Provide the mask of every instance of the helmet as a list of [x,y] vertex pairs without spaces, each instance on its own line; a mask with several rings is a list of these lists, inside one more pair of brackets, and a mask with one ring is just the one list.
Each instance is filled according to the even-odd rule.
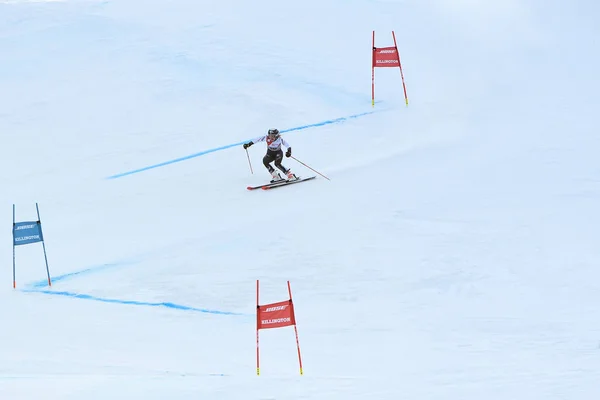
[[279,130],[277,129],[269,129],[268,131],[268,135],[278,136],[279,134]]

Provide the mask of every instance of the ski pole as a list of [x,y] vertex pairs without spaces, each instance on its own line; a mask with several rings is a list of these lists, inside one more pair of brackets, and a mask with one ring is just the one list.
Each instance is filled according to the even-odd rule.
[[247,148],[245,149],[246,151],[248,160],[251,172],[253,175],[253,171],[251,163],[249,156],[249,154]]
[[328,180],[330,180],[329,178],[317,171],[312,168],[304,163],[293,156],[290,157],[292,158],[306,167],[310,169],[318,174],[322,176]]

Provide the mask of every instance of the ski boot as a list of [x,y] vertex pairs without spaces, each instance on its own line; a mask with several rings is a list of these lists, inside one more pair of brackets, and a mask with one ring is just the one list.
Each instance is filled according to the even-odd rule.
[[269,182],[273,183],[278,181],[282,181],[284,180],[281,176],[278,171],[274,170],[270,171],[272,178],[273,179]]
[[291,181],[299,179],[296,175],[291,172],[291,169],[288,169],[286,172],[288,182],[289,181]]

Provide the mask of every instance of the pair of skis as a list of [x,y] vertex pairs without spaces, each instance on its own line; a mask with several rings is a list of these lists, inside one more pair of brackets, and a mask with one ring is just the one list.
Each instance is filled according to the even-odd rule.
[[314,176],[305,178],[300,178],[289,180],[282,180],[270,183],[257,186],[248,186],[247,189],[250,190],[254,190],[259,189],[268,190],[281,187],[303,182],[317,178]]

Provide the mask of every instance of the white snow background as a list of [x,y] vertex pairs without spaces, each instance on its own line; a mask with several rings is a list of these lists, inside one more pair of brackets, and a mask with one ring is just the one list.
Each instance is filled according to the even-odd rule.
[[[600,395],[600,178],[598,6],[597,1],[359,0],[246,1],[240,0],[92,0],[44,2],[11,0],[0,3],[0,275],[0,399],[350,399],[471,400],[598,399]],[[271,191],[247,191],[245,187],[266,182],[270,177],[261,163],[265,143],[249,148],[253,174],[241,144],[271,129],[280,129],[297,159],[330,179],[317,174],[292,158],[283,162],[300,176],[318,175],[315,180]],[[300,377],[293,327],[261,331],[261,376],[256,376],[256,279],[261,280],[261,303],[286,300],[289,279],[295,304],[304,375]],[[41,243],[16,247],[16,290],[12,286],[12,204],[16,205],[17,221],[35,220],[35,203],[39,203],[52,284],[48,287]],[[391,30],[396,32],[409,102],[406,107],[399,69],[376,69],[375,107],[371,106],[371,36],[374,29],[377,47],[393,45]]]

